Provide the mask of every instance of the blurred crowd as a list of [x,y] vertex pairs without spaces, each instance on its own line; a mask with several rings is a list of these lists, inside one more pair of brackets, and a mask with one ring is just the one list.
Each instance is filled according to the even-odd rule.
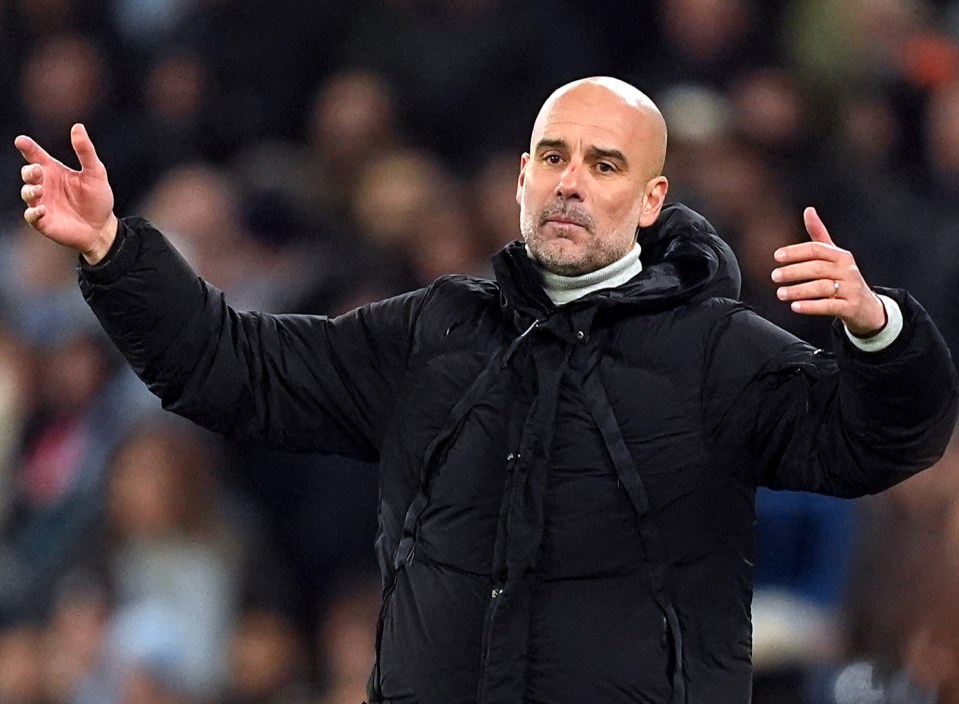
[[[670,129],[669,194],[704,213],[736,250],[744,273],[743,298],[765,316],[819,346],[830,346],[829,322],[796,317],[777,301],[769,276],[776,247],[803,239],[801,207],[815,204],[838,244],[853,251],[869,283],[907,288],[930,310],[955,354],[959,349],[959,1],[951,0],[530,0],[355,0],[350,3],[242,0],[0,0],[0,426],[0,704],[358,704],[364,697],[380,594],[371,555],[376,523],[376,468],[342,458],[285,454],[224,442],[162,412],[105,340],[75,287],[76,259],[22,224],[15,134],[29,133],[57,157],[74,165],[68,129],[85,122],[109,172],[119,215],[144,214],[171,238],[197,270],[241,309],[332,314],[428,283],[445,272],[489,276],[491,254],[518,236],[517,171],[537,108],[554,87],[583,75],[612,74],[640,86],[661,106]],[[959,449],[927,473],[881,496],[853,502],[769,492],[759,494],[755,618],[756,704],[959,703]]]

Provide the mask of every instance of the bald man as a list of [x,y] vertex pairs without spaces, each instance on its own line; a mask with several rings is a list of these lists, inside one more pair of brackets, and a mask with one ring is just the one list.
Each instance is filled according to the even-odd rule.
[[81,125],[71,135],[83,170],[73,173],[22,136],[25,218],[43,234],[82,253],[79,286],[105,329],[165,407],[234,438],[256,438],[280,448],[341,453],[380,463],[378,555],[384,581],[369,698],[374,702],[518,704],[743,704],[751,698],[750,612],[755,488],[761,486],[855,496],[884,489],[936,461],[956,424],[957,381],[948,353],[929,318],[906,292],[868,287],[849,253],[835,246],[812,208],[803,214],[811,240],[778,250],[773,278],[783,284],[778,295],[800,314],[834,316],[834,354],[814,349],[738,304],[739,274],[733,254],[702,217],[679,204],[665,205],[666,125],[652,101],[632,86],[604,76],[570,83],[550,96],[536,120],[528,153],[522,156],[517,190],[523,238],[494,257],[495,281],[449,275],[420,290],[333,318],[239,313],[195,274],[158,231],[140,218],[115,219],[105,170]]

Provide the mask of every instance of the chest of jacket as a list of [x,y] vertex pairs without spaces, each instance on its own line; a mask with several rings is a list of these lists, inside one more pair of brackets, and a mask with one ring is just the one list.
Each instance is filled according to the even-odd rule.
[[[459,336],[456,330],[427,339],[412,357],[403,395],[383,450],[381,527],[385,544],[395,548],[406,535],[426,557],[472,574],[487,575],[506,566],[494,559],[497,536],[503,542],[503,524],[510,512],[532,518],[527,549],[538,549],[537,568],[571,576],[592,570],[629,569],[644,558],[635,527],[635,511],[617,476],[608,445],[610,434],[619,434],[647,488],[652,509],[665,512],[666,531],[677,535],[677,558],[709,547],[682,543],[683,534],[700,541],[704,532],[687,530],[690,512],[703,513],[701,493],[722,478],[708,475],[700,403],[704,350],[688,343],[705,337],[694,329],[709,323],[693,310],[636,316],[607,325],[600,317],[580,340],[567,320],[554,323],[554,328],[573,331],[566,340],[544,324],[515,347],[516,335],[506,324]],[[415,519],[408,512],[419,496]],[[598,543],[611,549],[605,557]]]

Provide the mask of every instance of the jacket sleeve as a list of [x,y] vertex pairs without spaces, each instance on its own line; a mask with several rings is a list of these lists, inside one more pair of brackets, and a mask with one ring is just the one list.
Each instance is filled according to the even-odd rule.
[[416,292],[366,306],[337,318],[300,315],[269,315],[236,311],[227,305],[221,292],[198,277],[165,238],[145,220],[134,218],[122,220],[118,239],[108,257],[99,266],[80,266],[79,283],[84,296],[109,336],[164,407],[210,429],[235,438],[261,440],[276,448],[343,454],[370,461],[375,460],[407,358],[413,327],[424,291]]
[[731,309],[714,328],[707,353],[705,394],[706,424],[712,447],[731,454],[730,460],[749,484],[851,497],[884,490],[939,460],[955,428],[957,409],[957,377],[947,346],[923,308],[904,291],[882,289],[902,307],[904,328],[892,345],[878,352],[864,352],[849,342],[838,319],[833,325],[834,354],[819,351],[740,306]]

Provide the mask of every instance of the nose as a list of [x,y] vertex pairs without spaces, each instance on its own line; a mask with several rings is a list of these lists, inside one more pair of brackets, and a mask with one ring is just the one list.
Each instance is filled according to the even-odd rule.
[[570,200],[583,201],[583,196],[579,176],[579,164],[573,161],[571,161],[562,173],[556,186],[555,193],[557,197],[563,200]]

